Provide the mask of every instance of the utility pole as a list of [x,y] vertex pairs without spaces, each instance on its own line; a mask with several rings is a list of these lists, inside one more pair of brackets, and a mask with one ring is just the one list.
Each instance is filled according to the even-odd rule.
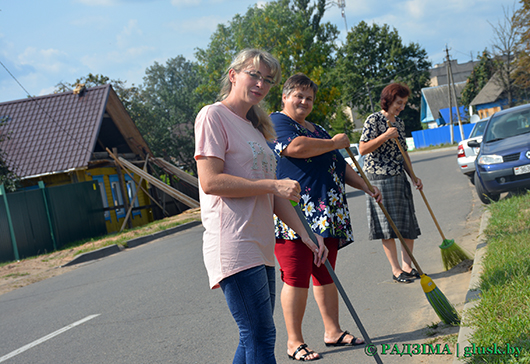
[[368,83],[366,83],[366,86],[370,102],[372,114],[373,113],[375,112],[374,107],[374,106],[373,102],[370,88]]
[[341,10],[341,16],[342,16],[344,20],[346,33],[348,32],[348,28],[347,23],[345,12],[345,0],[339,0],[335,1],[331,1],[327,2],[326,6],[328,6],[337,5]]
[[449,108],[450,128],[450,139],[452,145],[454,142],[453,120],[452,115],[452,103],[451,90],[451,86],[449,77],[450,71],[450,66],[449,51],[446,44],[446,49],[445,49],[447,57],[446,58],[447,64],[446,69],[447,67],[447,78],[449,101]]
[[[456,85],[455,87],[450,61],[448,50],[446,45],[446,50],[448,66],[448,75],[449,97],[451,101],[451,93],[453,97],[455,104],[458,122],[461,136],[461,140],[464,140],[464,135],[462,123],[459,108],[458,102],[456,94]],[[454,143],[454,136],[452,124],[453,124],[452,119],[452,106],[450,101],[451,129],[451,143]]]

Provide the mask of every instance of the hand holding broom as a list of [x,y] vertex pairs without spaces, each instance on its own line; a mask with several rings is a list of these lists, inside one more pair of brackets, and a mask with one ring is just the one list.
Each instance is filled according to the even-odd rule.
[[[324,263],[331,277],[344,301],[363,337],[367,346],[373,346],[373,344],[357,314],[356,313],[347,295],[336,274],[328,260],[326,259]],[[296,202],[290,201],[294,208],[306,231],[313,242],[318,248],[319,245],[318,240],[313,232],[310,227],[304,215],[299,206]],[[379,364],[383,364],[376,350],[374,351],[370,351],[375,361]]]
[[[419,191],[434,222],[442,238],[442,244],[440,245],[442,256],[442,260],[445,270],[448,270],[466,259],[471,259],[467,253],[455,243],[453,239],[446,239],[442,231],[422,189],[420,187]],[[418,179],[414,173],[409,159],[398,140],[399,139],[394,139],[394,140],[400,151],[415,184]],[[393,127],[388,119],[388,127]]]
[[[459,324],[460,319],[456,310],[441,291],[437,287],[430,277],[429,277],[423,272],[409,248],[405,243],[404,239],[391,218],[388,212],[382,203],[378,202],[379,205],[394,231],[398,237],[403,247],[406,251],[420,274],[421,278],[421,284],[426,297],[437,314],[442,321],[447,324]],[[346,150],[369,189],[373,192],[374,188],[369,181],[358,163],[349,147]]]

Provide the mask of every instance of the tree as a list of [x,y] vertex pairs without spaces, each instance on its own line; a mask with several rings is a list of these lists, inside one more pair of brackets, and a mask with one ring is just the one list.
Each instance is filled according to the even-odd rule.
[[362,20],[357,26],[348,32],[346,43],[341,48],[338,53],[337,60],[336,78],[341,80],[342,86],[342,99],[345,104],[357,109],[358,113],[363,119],[379,108],[378,103],[382,89],[392,82],[401,82],[407,84],[411,91],[407,106],[400,116],[404,121],[407,135],[412,131],[421,129],[419,112],[421,104],[421,89],[429,85],[429,69],[431,65],[427,58],[427,52],[415,43],[411,43],[407,46],[403,45],[402,41],[396,29],[392,29],[387,25],[380,26],[374,23],[370,26]]
[[519,52],[516,61],[516,68],[513,75],[514,83],[521,88],[526,89],[530,86],[530,0],[520,0],[522,7],[515,12],[514,20],[517,32],[519,38],[518,45]]
[[509,107],[514,106],[518,91],[514,78],[516,67],[516,60],[520,43],[517,26],[517,19],[515,11],[510,12],[509,9],[503,7],[503,19],[495,25],[490,23],[494,32],[493,45],[493,53],[495,57],[495,67],[500,84],[504,91],[507,98]]
[[188,61],[182,56],[168,59],[165,65],[157,63],[147,69],[143,84],[139,87],[139,92],[133,95],[129,109],[131,116],[136,123],[141,133],[155,155],[172,161],[185,169],[196,173],[196,168],[193,156],[194,150],[194,123],[195,117],[201,105],[200,100],[196,91],[200,83],[200,78],[196,63]]
[[127,88],[126,81],[116,80],[112,80],[108,77],[100,74],[95,74],[89,73],[88,75],[77,79],[74,83],[63,82],[59,82],[56,86],[54,93],[57,93],[70,91],[75,88],[77,84],[84,84],[86,88],[93,87],[108,84],[110,83],[120,99],[126,108],[128,109],[130,105],[130,101],[134,94],[138,92],[138,88],[133,85]]
[[461,103],[468,107],[473,100],[478,94],[481,90],[488,82],[493,75],[495,71],[495,65],[493,60],[486,48],[483,52],[478,64],[476,64],[469,77],[468,77],[466,85],[462,91],[461,96]]
[[[11,169],[7,164],[5,160],[5,153],[0,147],[0,185],[4,184],[5,189],[8,191],[15,191],[17,186],[18,180],[17,176]],[[2,126],[7,122],[7,118],[0,118],[0,145],[6,140],[10,137],[4,134]]]
[[[196,56],[200,65],[200,71],[207,82],[198,89],[205,103],[212,103],[219,90],[219,81],[235,54],[245,48],[261,48],[273,54],[280,61],[282,72],[282,83],[294,73],[303,72],[320,86],[313,112],[309,116],[310,120],[327,127],[339,108],[339,95],[338,81],[330,76],[330,71],[333,67],[334,61],[332,56],[335,49],[334,43],[338,35],[338,29],[330,23],[322,23],[326,2],[325,0],[316,0],[314,5],[310,5],[310,0],[278,0],[266,3],[263,7],[254,6],[249,8],[245,15],[237,15],[226,25],[219,25],[206,49],[198,49]],[[269,112],[281,110],[281,87],[273,87],[269,92],[264,104]]]

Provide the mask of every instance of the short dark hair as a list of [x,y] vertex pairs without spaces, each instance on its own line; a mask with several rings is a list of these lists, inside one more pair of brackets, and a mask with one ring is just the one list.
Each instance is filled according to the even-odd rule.
[[[308,89],[312,89],[315,97],[318,90],[318,86],[308,77],[302,73],[297,73],[287,79],[283,86],[282,94],[287,96],[297,89],[301,89],[303,90]],[[282,109],[284,106],[282,100]]]
[[409,97],[410,93],[410,90],[407,85],[398,83],[392,83],[384,88],[381,94],[380,103],[381,107],[384,111],[388,111],[388,109],[398,96],[402,98]]

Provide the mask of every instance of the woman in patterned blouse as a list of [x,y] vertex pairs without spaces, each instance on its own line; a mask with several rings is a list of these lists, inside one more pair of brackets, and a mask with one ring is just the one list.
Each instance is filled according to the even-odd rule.
[[[403,121],[397,117],[406,105],[410,91],[407,86],[397,83],[393,83],[384,88],[381,95],[381,104],[382,110],[369,116],[365,122],[359,145],[360,153],[366,156],[363,169],[366,175],[373,185],[379,188],[383,197],[382,202],[404,239],[409,249],[413,250],[414,240],[421,234],[416,218],[410,184],[407,179],[405,172],[412,176],[403,158],[410,159],[407,152],[402,155],[396,143],[397,140],[406,152],[407,146],[405,136],[405,130]],[[402,250],[401,265],[398,260],[395,239],[397,237],[382,211],[371,199],[367,199],[367,210],[370,229],[369,238],[373,240],[382,239],[383,248],[392,268],[393,280],[400,283],[411,283],[415,278],[419,278],[418,272],[411,267],[411,260],[407,253]],[[418,178],[413,183],[418,190],[423,188],[422,181]],[[387,124],[390,120],[392,127]]]
[[[328,249],[328,261],[334,268],[338,249],[352,242],[353,238],[345,192],[345,183],[361,190],[380,201],[380,194],[378,190],[373,195],[362,179],[345,161],[337,149],[349,147],[350,142],[346,134],[337,134],[333,138],[320,126],[307,121],[306,117],[310,114],[318,87],[313,81],[303,74],[296,74],[288,79],[284,85],[282,97],[282,111],[271,114],[277,137],[270,147],[278,154],[277,179],[290,178],[299,182],[302,190],[300,204],[310,226],[320,241],[320,249]],[[323,319],[325,330],[324,341],[327,346],[359,345],[365,342],[361,339],[353,336],[340,328],[338,310],[338,293],[335,285],[325,266],[317,266],[316,254],[312,252],[300,241],[298,236],[280,220],[276,218],[276,242],[275,253],[281,268],[281,276],[284,283],[281,294],[281,301],[288,335],[287,352],[290,359],[307,361],[320,359],[320,355],[308,349],[302,334],[302,321],[305,310],[311,276],[313,276],[313,291]]]

